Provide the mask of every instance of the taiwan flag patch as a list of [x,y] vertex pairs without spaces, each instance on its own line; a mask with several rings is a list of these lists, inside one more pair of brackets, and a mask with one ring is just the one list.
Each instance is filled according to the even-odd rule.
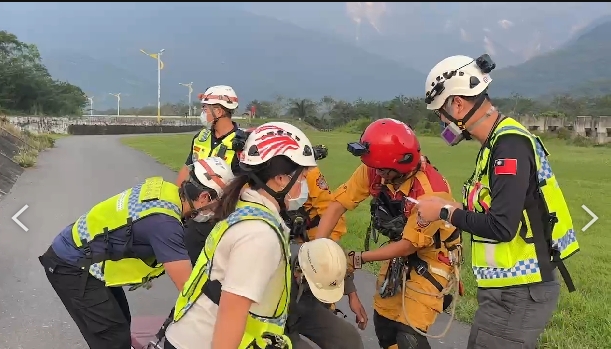
[[517,159],[497,159],[494,164],[494,174],[497,175],[516,175],[517,173]]

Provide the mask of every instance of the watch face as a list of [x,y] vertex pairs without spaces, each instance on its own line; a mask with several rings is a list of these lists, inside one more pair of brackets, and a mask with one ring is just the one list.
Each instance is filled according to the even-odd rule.
[[449,212],[448,208],[444,207],[443,207],[440,212],[440,218],[443,220],[447,220],[449,213]]

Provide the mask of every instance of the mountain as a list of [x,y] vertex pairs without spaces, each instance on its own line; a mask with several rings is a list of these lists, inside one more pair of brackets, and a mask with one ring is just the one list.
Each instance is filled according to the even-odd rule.
[[594,95],[607,93],[611,92],[611,53],[611,41],[608,36],[611,31],[611,20],[599,24],[562,48],[534,58],[520,65],[505,68],[493,73],[494,81],[490,88],[492,95],[505,96],[515,92],[525,96],[537,96],[558,93],[565,93]]
[[14,33],[23,41],[36,44],[39,48],[44,61],[53,77],[78,85],[88,94],[94,96],[96,109],[115,107],[116,100],[109,93],[122,93],[122,106],[156,105],[156,61],[140,53],[139,48],[152,53],[163,48],[162,103],[187,99],[187,89],[179,84],[194,81],[194,98],[208,86],[219,84],[233,85],[240,97],[242,107],[254,99],[270,99],[276,95],[318,99],[326,95],[342,99],[390,99],[398,94],[421,95],[425,75],[392,60],[356,47],[333,36],[311,31],[283,21],[239,10],[227,3],[83,3],[76,6],[70,3],[55,3],[17,4],[1,3],[0,8],[0,21],[2,28]]
[[535,2],[530,3],[518,2],[446,2],[442,3],[426,2],[398,2],[290,3],[253,2],[249,3],[234,3],[234,6],[259,14],[263,14],[291,22],[304,27],[339,36],[345,40],[370,51],[382,54],[397,61],[427,73],[434,63],[448,56],[459,54],[478,56],[485,52],[490,53],[500,67],[516,65],[536,56],[559,48],[600,16],[611,14],[611,3],[606,2],[596,3],[589,2],[555,3],[551,7],[549,3]]

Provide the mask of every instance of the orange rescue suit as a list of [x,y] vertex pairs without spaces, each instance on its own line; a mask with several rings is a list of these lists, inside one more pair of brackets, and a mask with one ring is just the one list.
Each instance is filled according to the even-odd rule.
[[[308,213],[310,222],[317,222],[333,200],[330,190],[325,178],[318,167],[314,167],[307,172],[306,176],[309,192],[308,199],[303,206]],[[337,242],[347,231],[345,217],[343,214],[334,228],[330,238]],[[306,231],[310,240],[315,239],[317,230],[316,225]]]
[[[429,196],[435,196],[448,200],[453,200],[450,187],[445,178],[432,166],[427,166],[396,188],[391,184],[385,184],[381,178],[375,174],[375,170],[361,164],[349,179],[332,194],[332,198],[340,203],[348,210],[353,210],[363,201],[377,192],[385,186],[388,194],[395,200],[404,200],[404,212],[408,218],[401,237],[411,242],[417,249],[418,257],[428,263],[430,272],[442,287],[447,287],[449,276],[452,271],[449,265],[440,261],[439,255],[448,256],[447,245],[460,242],[460,235],[453,241],[445,241],[453,235],[455,228],[440,220],[432,222],[425,222],[419,221],[415,204],[404,198],[409,197],[417,200]],[[411,325],[423,331],[427,331],[434,322],[438,313],[443,310],[443,298],[421,294],[406,287],[404,294],[398,293],[391,297],[382,298],[377,292],[374,297],[374,308],[381,316],[407,325]],[[412,267],[407,285],[431,294],[439,294],[439,290],[430,282],[422,276],[418,275]],[[382,285],[388,269],[389,261],[383,261],[377,281],[377,290]],[[405,297],[405,309],[409,322],[404,317],[402,306],[402,297]],[[446,244],[436,244],[436,238],[446,242]]]

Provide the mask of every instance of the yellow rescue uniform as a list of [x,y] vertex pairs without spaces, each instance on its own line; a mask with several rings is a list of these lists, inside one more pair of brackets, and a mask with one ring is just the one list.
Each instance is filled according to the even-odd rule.
[[[308,236],[310,240],[315,239],[317,231],[317,225],[325,211],[333,200],[329,187],[325,178],[318,167],[316,167],[309,170],[306,176],[309,192],[308,200],[306,202],[303,206],[308,214],[309,215],[310,227],[307,231]],[[338,242],[347,231],[345,215],[342,215],[331,233],[330,238],[337,242]]]
[[[385,318],[418,328],[426,332],[435,321],[437,314],[443,310],[443,298],[423,294],[412,289],[417,289],[429,294],[439,294],[440,290],[428,280],[411,269],[404,295],[400,293],[383,299],[377,292],[374,296],[374,309]],[[445,222],[437,221],[429,223],[419,222],[415,205],[409,201],[405,199],[405,213],[408,218],[402,234],[402,238],[408,240],[418,249],[417,256],[428,264],[430,273],[441,287],[447,287],[453,267],[439,260],[439,253],[448,257],[447,246],[460,242],[460,235],[456,236],[454,227],[446,226]],[[435,196],[448,200],[453,200],[450,188],[446,180],[431,166],[427,166],[424,171],[420,171],[395,190],[392,185],[383,184],[390,195],[400,199],[408,196],[414,199]],[[332,198],[349,210],[353,210],[363,201],[371,195],[373,177],[375,170],[361,164],[349,179],[333,193]],[[377,284],[378,290],[386,278],[389,261],[385,261],[381,266]],[[402,303],[405,298],[406,320],[403,310]],[[439,239],[447,243],[443,244],[437,244]]]

